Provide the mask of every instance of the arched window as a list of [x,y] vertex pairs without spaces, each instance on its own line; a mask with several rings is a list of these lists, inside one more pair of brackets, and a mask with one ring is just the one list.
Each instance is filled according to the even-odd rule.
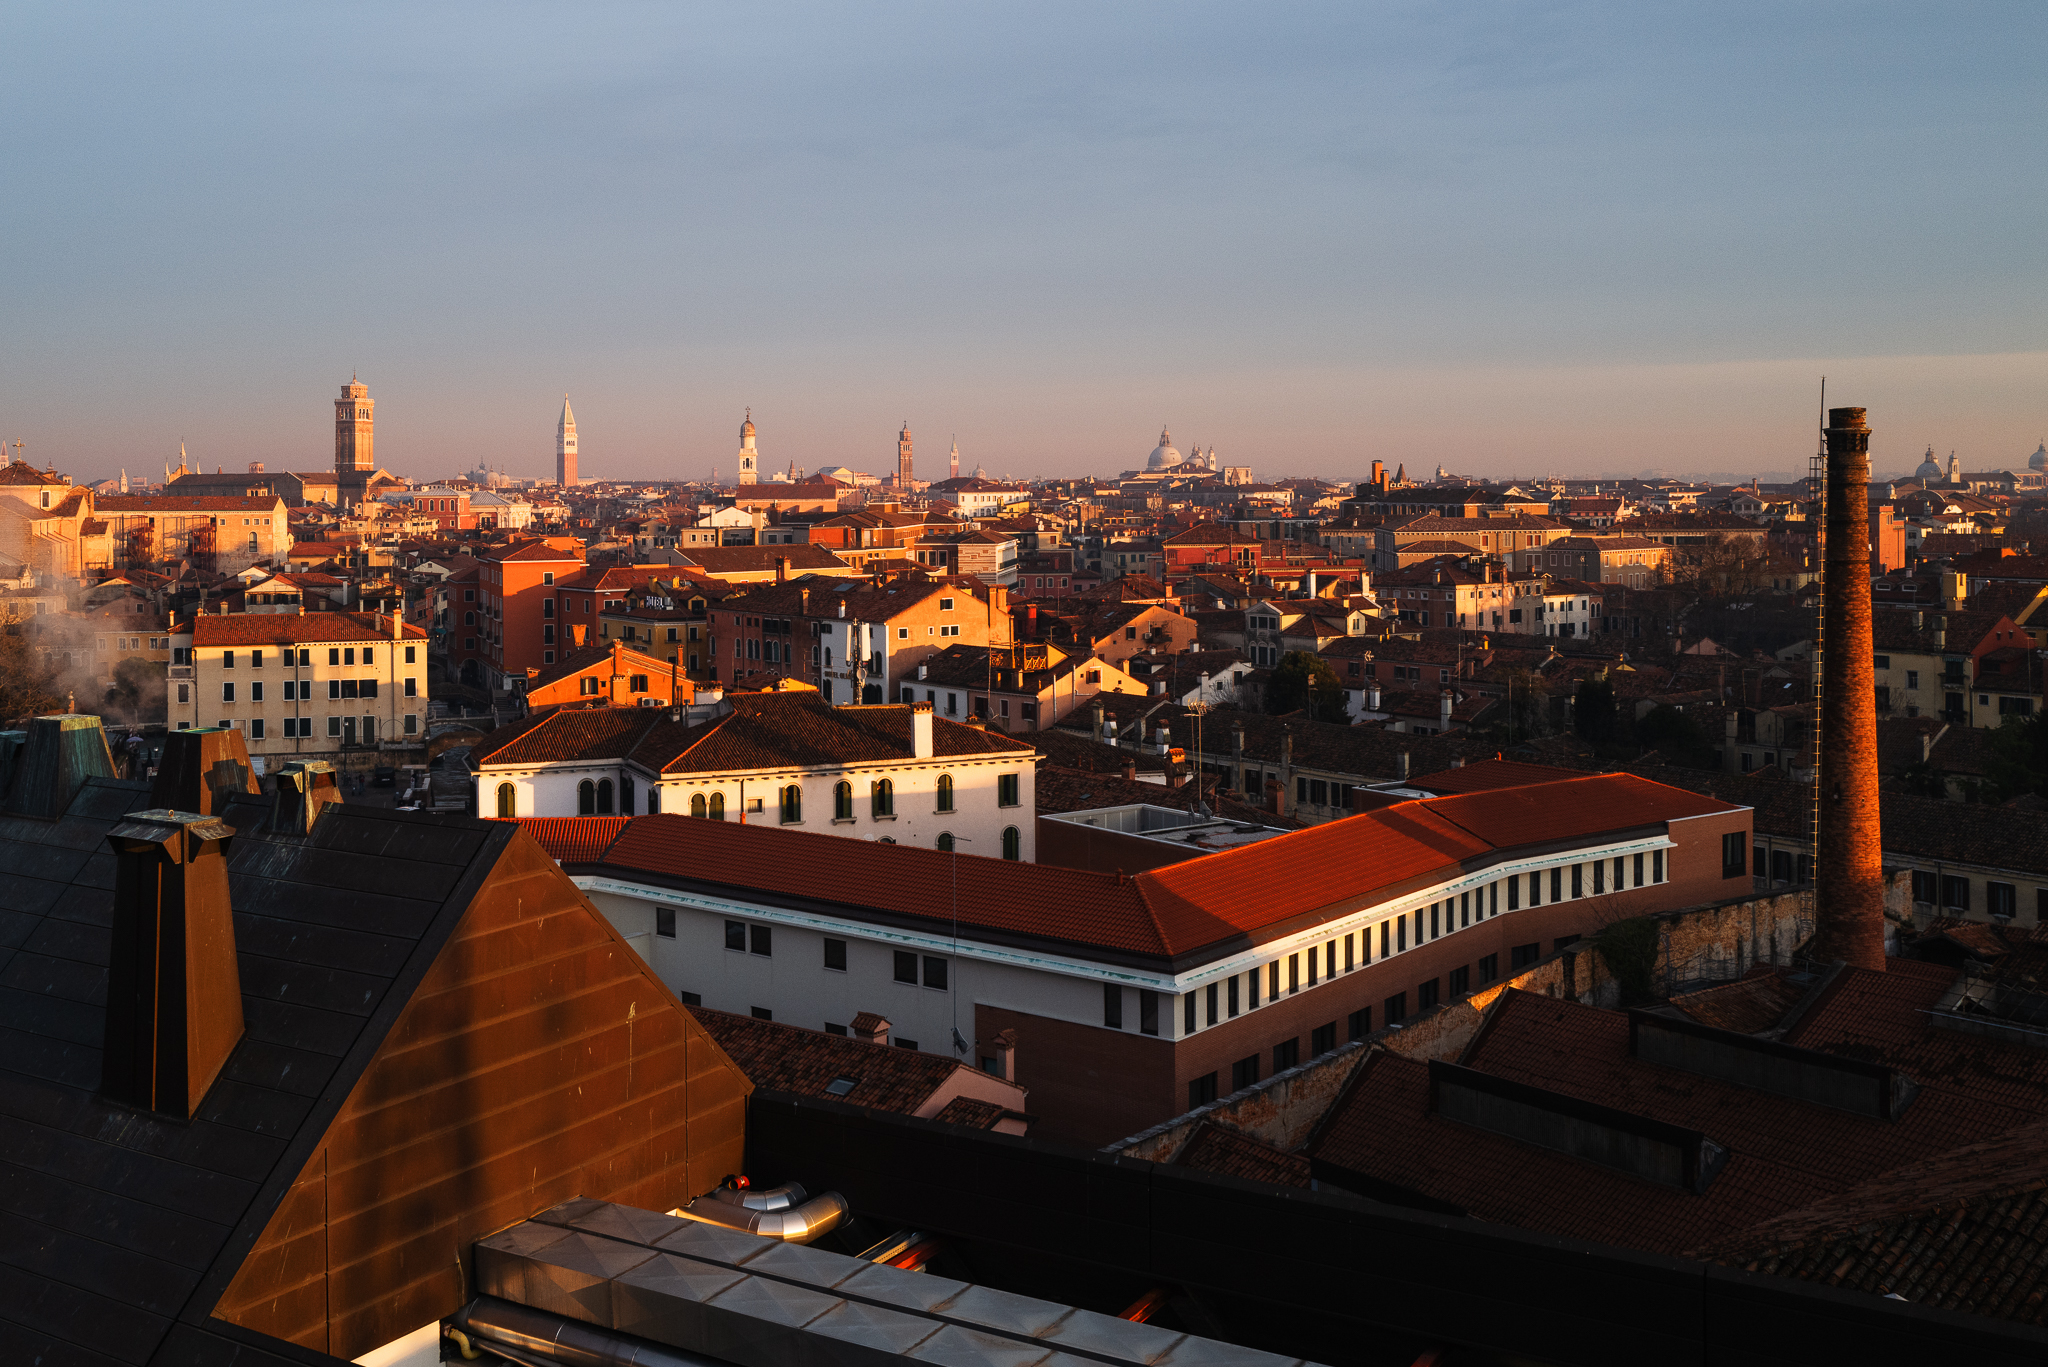
[[709,819],[721,821],[725,819],[725,809],[726,803],[722,791],[715,791],[710,794],[708,815]]
[[1015,861],[1021,858],[1021,840],[1018,827],[1013,826],[1005,828],[1002,834],[1002,857],[1007,860]]
[[596,815],[612,815],[614,810],[614,786],[612,780],[608,778],[598,781],[596,796]]
[[690,803],[690,816],[694,818],[705,818],[707,810],[705,796],[702,792],[692,795]]
[[516,792],[513,784],[505,782],[498,785],[496,792],[497,808],[497,815],[502,818],[510,818],[516,816]]
[[941,832],[936,841],[936,848],[943,852],[952,852],[955,848],[955,840],[951,832]]
[[950,774],[941,774],[937,780],[936,801],[936,812],[954,812],[954,783]]
[[650,787],[647,797],[647,810],[649,814],[658,814],[661,810],[661,788],[657,785]]
[[893,784],[888,778],[873,782],[871,789],[871,815],[877,819],[893,815]]
[[784,786],[781,792],[781,822],[785,824],[801,822],[801,786],[794,784]]
[[842,781],[834,786],[834,820],[853,820],[853,790],[850,782]]
[[620,814],[630,816],[634,811],[634,784],[629,776],[622,776],[620,780]]
[[595,813],[595,787],[592,781],[585,779],[578,785],[578,805],[577,809],[579,815],[591,815]]

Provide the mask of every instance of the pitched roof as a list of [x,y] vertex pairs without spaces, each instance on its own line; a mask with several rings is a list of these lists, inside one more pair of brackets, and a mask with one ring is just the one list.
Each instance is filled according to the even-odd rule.
[[169,1123],[104,1099],[98,1091],[115,862],[104,838],[123,814],[150,805],[145,784],[91,778],[60,821],[0,818],[0,876],[10,929],[0,953],[0,1003],[7,1046],[0,1054],[0,1132],[23,1180],[4,1223],[15,1245],[0,1302],[0,1356],[17,1362],[145,1363],[179,1333],[189,1362],[227,1361],[193,1347],[205,1331],[175,1328],[180,1315],[204,1317],[210,1303],[195,1304],[223,1259],[239,1260],[311,1153],[323,1120],[340,1106],[396,1015],[405,978],[440,951],[480,879],[516,834],[466,818],[329,805],[310,835],[293,840],[245,828],[229,848],[229,877],[246,1031],[190,1124]]
[[788,560],[791,574],[812,570],[849,569],[848,564],[826,547],[804,543],[754,546],[693,547],[675,552],[688,562],[714,575],[775,570],[779,560]]
[[51,472],[40,470],[17,458],[0,469],[0,485],[20,485],[39,486],[68,484],[68,479]]
[[[1534,788],[1405,802],[1124,878],[971,855],[973,873],[958,880],[958,921],[984,931],[1056,941],[1079,948],[1172,959],[1254,940],[1311,916],[1349,910],[1421,878],[1479,866],[1516,845],[1578,839],[1649,827],[1680,817],[1733,808],[1625,775],[1590,775]],[[725,887],[725,870],[745,870],[745,895],[821,900],[907,922],[945,924],[953,907],[955,855],[763,826],[662,815],[635,818],[605,850],[600,866]]]
[[492,818],[512,822],[541,844],[560,863],[596,862],[624,829],[630,818],[622,816],[598,817],[571,818],[528,817],[524,818]]
[[[248,645],[346,643],[392,641],[388,616],[371,613],[337,612],[309,612],[298,614],[211,614],[190,619],[194,648]],[[428,639],[425,630],[408,624],[403,626],[403,640],[416,642]]]
[[236,511],[272,513],[281,503],[281,497],[274,495],[251,497],[246,496],[110,495],[97,498],[95,505],[97,511],[110,514],[125,514]]
[[[830,1097],[855,1105],[907,1114],[914,1113],[963,1064],[945,1056],[914,1050],[696,1006],[687,1008],[755,1086],[813,1097]],[[851,1080],[850,1090],[829,1090],[841,1080]]]
[[1745,1034],[1756,1034],[1775,1028],[1805,993],[1807,985],[1793,982],[1786,974],[1773,968],[1750,973],[1740,980],[1673,997],[1669,1004],[1689,1017],[1704,1024]]

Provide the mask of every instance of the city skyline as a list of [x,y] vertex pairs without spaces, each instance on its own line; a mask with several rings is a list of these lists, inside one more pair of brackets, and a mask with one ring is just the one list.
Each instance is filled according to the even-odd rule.
[[11,49],[37,54],[0,92],[12,188],[0,212],[13,267],[0,282],[0,434],[82,474],[148,467],[183,439],[205,466],[321,464],[318,396],[355,368],[389,405],[383,464],[450,475],[482,462],[539,477],[551,467],[550,396],[578,396],[588,478],[729,476],[736,417],[750,405],[763,425],[763,465],[888,470],[895,424],[960,438],[966,463],[1025,477],[1102,473],[1138,462],[1160,420],[1263,476],[1360,471],[1374,459],[1478,474],[1797,466],[1814,442],[1816,383],[1883,416],[1872,449],[1879,468],[1910,469],[1926,445],[1980,467],[2020,460],[2048,430],[2047,269],[2036,246],[2048,194],[2032,176],[2048,115],[2035,93],[2048,39],[2021,7],[1636,8],[1370,5],[1101,11],[1079,7],[968,14],[918,6],[880,7],[856,26],[820,9],[712,14],[363,9],[341,59],[323,16],[217,7],[197,16],[14,11],[0,23]]

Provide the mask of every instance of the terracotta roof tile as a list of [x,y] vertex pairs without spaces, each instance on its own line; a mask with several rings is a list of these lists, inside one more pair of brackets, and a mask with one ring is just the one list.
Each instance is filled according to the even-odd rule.
[[1287,1152],[1205,1119],[1173,1158],[1173,1164],[1200,1171],[1305,1189],[1310,1186],[1310,1162],[1306,1156]]
[[939,1122],[983,1130],[991,1129],[1012,1112],[993,1102],[962,1095],[951,1098],[932,1118]]
[[[388,617],[375,614],[324,611],[299,614],[210,614],[189,619],[195,648],[271,644],[373,643],[392,640]],[[427,639],[426,631],[408,624],[403,627],[403,641],[415,642]]]
[[1747,974],[1744,979],[1673,997],[1670,1004],[1694,1020],[1714,1027],[1751,1035],[1775,1028],[1804,994],[1805,986],[1794,983],[1776,969]]
[[624,829],[630,817],[608,817],[562,818],[495,818],[511,821],[539,842],[558,863],[595,862]]
[[[687,1007],[754,1086],[816,1097],[831,1097],[851,1104],[907,1114],[913,1113],[962,1065],[952,1059],[928,1053],[700,1007]],[[841,1079],[851,1080],[851,1088],[831,1090]]]

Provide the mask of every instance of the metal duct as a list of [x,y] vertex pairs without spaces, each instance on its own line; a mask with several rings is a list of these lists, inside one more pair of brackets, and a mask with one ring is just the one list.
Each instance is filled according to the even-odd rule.
[[792,1182],[778,1187],[759,1189],[748,1187],[722,1186],[710,1194],[716,1199],[756,1211],[777,1211],[802,1204],[807,1194],[806,1189],[801,1184]]
[[849,1213],[848,1203],[837,1193],[825,1193],[797,1206],[785,1206],[779,1209],[748,1209],[715,1193],[710,1196],[697,1198],[686,1207],[670,1212],[683,1218],[746,1232],[789,1243],[808,1244],[838,1226]]
[[730,1367],[730,1361],[622,1336],[494,1297],[478,1297],[452,1318],[451,1325],[478,1346],[518,1362],[551,1367],[558,1363],[571,1367]]

